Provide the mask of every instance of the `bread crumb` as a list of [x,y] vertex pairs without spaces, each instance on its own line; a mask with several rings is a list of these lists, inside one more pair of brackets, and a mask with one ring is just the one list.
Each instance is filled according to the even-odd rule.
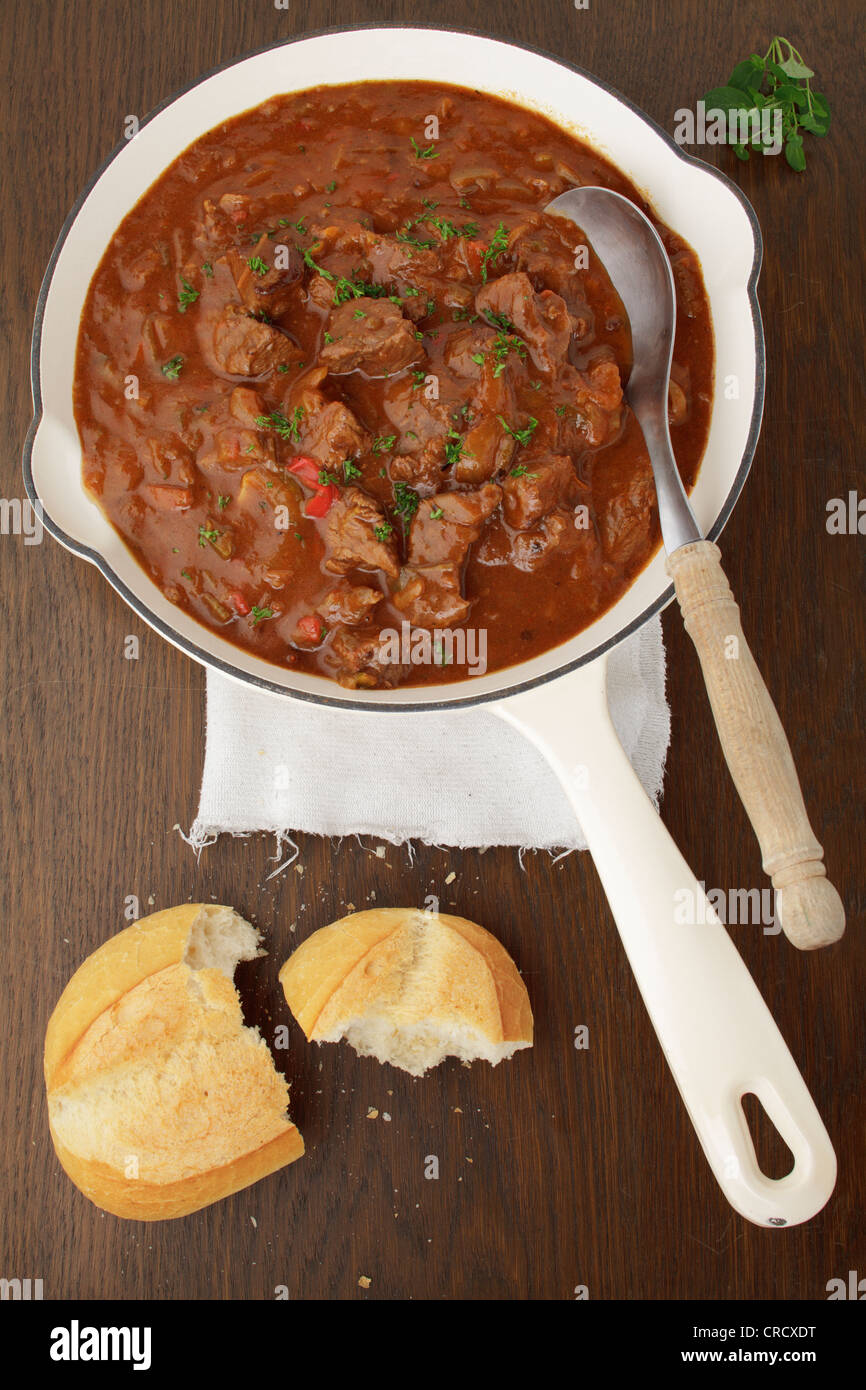
[[391,1115],[387,1112],[383,1112],[382,1117],[383,1121],[387,1122],[391,1122]]
[[356,909],[355,903],[346,903],[347,913],[355,913]]
[[458,1114],[462,1114],[463,1113],[462,1109],[458,1106],[453,1108],[453,1112]]
[[295,872],[302,876],[303,876],[304,872],[304,866],[300,864],[295,864],[294,867]]
[[257,1221],[255,1217],[252,1216],[250,1217],[253,1227],[257,1229]]
[[374,1119],[378,1118],[379,1113],[378,1109],[373,1107],[369,1107],[367,1113],[366,1118],[370,1119]]
[[384,859],[386,854],[386,849],[385,845],[377,845],[375,848],[375,854],[377,858]]
[[358,1278],[358,1286],[365,1289],[369,1288],[371,1285],[371,1278],[367,1276],[363,1275]]
[[452,871],[447,876],[444,881],[446,885],[447,885],[455,881],[456,877],[456,872]]

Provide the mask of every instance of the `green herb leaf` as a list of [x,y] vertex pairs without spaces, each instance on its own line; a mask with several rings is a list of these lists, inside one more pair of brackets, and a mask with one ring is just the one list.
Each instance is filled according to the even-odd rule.
[[184,313],[189,304],[195,303],[199,296],[199,292],[193,288],[185,278],[181,276],[180,281],[182,288],[178,298],[178,308],[179,312]]
[[481,268],[481,280],[486,283],[487,279],[488,267],[493,265],[508,247],[508,233],[503,223],[500,222],[489,244],[482,257]]
[[303,407],[299,406],[295,408],[291,421],[280,411],[272,412],[268,415],[257,416],[255,423],[260,428],[274,428],[283,440],[299,442],[299,431],[305,412]]
[[437,158],[438,154],[435,149],[433,143],[424,149],[419,147],[414,137],[410,137],[410,142],[417,158],[422,160]]

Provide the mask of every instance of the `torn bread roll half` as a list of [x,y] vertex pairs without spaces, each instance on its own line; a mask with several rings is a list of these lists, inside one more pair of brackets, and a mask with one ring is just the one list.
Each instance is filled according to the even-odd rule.
[[146,1221],[182,1217],[244,1188],[303,1155],[303,1139],[287,1115],[288,1089],[257,1029],[245,1027],[233,977],[237,964],[261,955],[258,932],[228,906],[189,904],[155,913],[111,938],[85,961],[66,986],[47,1026],[44,1062],[50,1129],[60,1162],[76,1186],[99,1207],[121,1217]]
[[533,1020],[527,992],[515,965],[503,946],[485,928],[459,917],[408,908],[385,908],[355,913],[318,930],[298,947],[279,973],[289,1007],[309,1040],[324,1043],[346,1039],[359,1054],[374,1057],[419,1077],[448,1056],[497,1063],[532,1045]]

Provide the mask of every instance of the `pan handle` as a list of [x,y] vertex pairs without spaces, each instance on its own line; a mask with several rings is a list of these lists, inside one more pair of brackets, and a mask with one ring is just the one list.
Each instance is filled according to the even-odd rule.
[[[787,1226],[807,1221],[825,1205],[834,1187],[837,1165],[831,1141],[793,1058],[744,963],[638,781],[611,724],[606,697],[606,660],[493,706],[496,713],[532,741],[555,770],[577,814],[656,1033],[713,1172],[731,1205],[750,1221],[763,1226]],[[748,1092],[756,1095],[794,1156],[793,1168],[784,1178],[770,1179],[759,1168],[741,1101]]]
[[795,946],[812,950],[837,941],[844,932],[845,914],[839,894],[826,876],[822,848],[809,823],[790,747],[777,712],[743,634],[739,611],[721,565],[720,551],[713,542],[702,540],[678,547],[667,558],[667,570],[673,579],[685,626],[695,645],[727,765],[760,843],[765,871],[770,875],[777,893],[777,911],[783,930]]

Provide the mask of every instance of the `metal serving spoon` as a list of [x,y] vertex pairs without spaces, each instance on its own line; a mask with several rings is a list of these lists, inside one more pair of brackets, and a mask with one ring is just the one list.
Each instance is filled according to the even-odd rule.
[[718,546],[703,538],[683,486],[672,449],[668,425],[668,390],[676,323],[674,278],[664,246],[648,218],[627,198],[602,187],[580,187],[564,193],[547,205],[545,211],[575,223],[592,243],[622,301],[631,323],[633,364],[625,395],[643,431],[653,470],[668,574],[672,577],[685,625],[696,647],[726,762],[760,843],[764,867],[777,891],[777,909],[782,928],[794,945],[808,950],[836,941],[844,932],[845,916],[840,896],[826,877],[822,849],[809,824],[793,759],[780,719],[743,635],[739,611],[721,566]]

